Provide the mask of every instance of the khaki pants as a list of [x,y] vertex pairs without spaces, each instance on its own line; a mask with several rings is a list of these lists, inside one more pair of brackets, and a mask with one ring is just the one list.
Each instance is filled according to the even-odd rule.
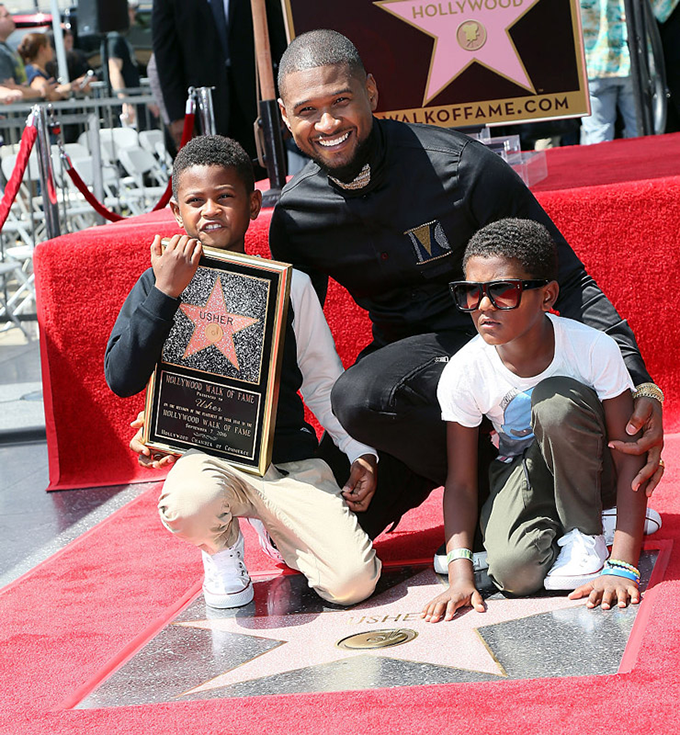
[[238,517],[252,517],[261,519],[288,566],[304,574],[312,588],[325,600],[344,605],[355,604],[371,595],[380,576],[381,566],[369,539],[344,501],[329,466],[319,458],[296,461],[270,467],[263,478],[233,468],[220,459],[192,450],[179,459],[168,475],[158,504],[161,521],[170,531],[210,554],[216,553],[234,544],[239,534]]
[[601,510],[615,505],[616,475],[607,440],[603,407],[593,390],[571,378],[555,377],[544,380],[535,387],[532,394],[532,423],[535,439],[532,445],[509,464],[494,460],[489,471],[491,492],[480,513],[480,523],[489,564],[489,575],[499,589],[512,594],[528,595],[542,588],[545,577],[558,555],[557,539],[574,528],[588,535],[602,534]]

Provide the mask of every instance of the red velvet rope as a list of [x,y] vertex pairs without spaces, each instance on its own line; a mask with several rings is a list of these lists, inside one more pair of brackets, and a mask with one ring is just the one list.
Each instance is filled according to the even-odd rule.
[[[195,115],[194,113],[186,113],[185,115],[182,135],[178,151],[191,139],[193,133]],[[172,195],[172,178],[170,178],[165,191],[158,203],[154,206],[152,211],[157,211],[166,207]]]
[[26,169],[31,151],[37,137],[37,129],[34,125],[29,125],[24,128],[14,169],[8,182],[0,206],[0,231],[5,223],[9,214],[11,207],[15,199]]
[[126,218],[123,216],[110,210],[100,203],[88,188],[78,173],[67,159],[67,164],[66,171],[76,187],[84,197],[89,204],[102,216],[106,219],[112,222],[119,221]]
[[[127,218],[104,207],[94,196],[87,187],[77,172],[68,160],[67,172],[76,187],[80,191],[91,206],[101,215],[109,221],[119,221]],[[182,136],[179,148],[181,149],[191,138],[193,134],[195,116],[194,112],[185,114]],[[162,209],[166,206],[172,195],[172,179],[170,179],[165,191],[158,203],[154,206],[152,211],[156,211]]]

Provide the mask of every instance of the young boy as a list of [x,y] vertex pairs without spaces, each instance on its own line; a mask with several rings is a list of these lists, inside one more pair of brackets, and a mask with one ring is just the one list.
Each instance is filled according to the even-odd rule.
[[[482,612],[485,607],[475,585],[471,550],[477,518],[477,448],[479,426],[484,415],[490,419],[499,438],[498,456],[490,468],[490,497],[482,507],[480,519],[490,578],[500,590],[512,595],[528,595],[542,588],[575,590],[568,596],[573,599],[588,596],[588,608],[601,604],[604,609],[640,602],[637,565],[645,521],[646,493],[633,483],[645,459],[610,450],[607,442],[635,440],[624,431],[633,407],[632,384],[616,342],[604,333],[550,313],[558,295],[556,248],[546,228],[532,220],[504,219],[483,227],[469,241],[462,261],[466,280],[450,284],[456,307],[471,314],[478,335],[449,360],[438,385],[438,397],[447,426],[448,470],[444,499],[449,588],[427,604],[422,613],[427,621],[450,620],[458,608],[469,605]],[[610,560],[602,532],[601,509],[617,504],[617,523]]]
[[[343,369],[309,277],[294,270],[284,350],[273,451],[273,463],[262,479],[232,467],[225,461],[192,449],[172,465],[159,500],[160,521],[172,532],[201,548],[205,570],[204,595],[207,605],[218,608],[237,607],[251,602],[254,590],[243,561],[244,543],[237,517],[251,517],[266,550],[306,576],[311,587],[323,598],[338,604],[354,604],[372,594],[382,566],[352,511],[367,503],[375,487],[375,450],[351,439],[332,414],[329,396],[333,384]],[[203,246],[243,253],[246,229],[259,214],[262,194],[254,188],[252,164],[240,145],[220,135],[193,139],[178,154],[173,165],[173,213],[188,235],[173,237],[164,251],[157,235],[151,246],[151,266],[139,279],[122,307],[106,349],[105,372],[108,384],[117,395],[130,396],[144,389],[158,359],[180,303],[180,296],[198,268]],[[298,390],[340,449],[346,453],[352,466],[350,479],[342,492],[327,465],[315,456],[317,441],[313,430],[304,420],[304,408]]]

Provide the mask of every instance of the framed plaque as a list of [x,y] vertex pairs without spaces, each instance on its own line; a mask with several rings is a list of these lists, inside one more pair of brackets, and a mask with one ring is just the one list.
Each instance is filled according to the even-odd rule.
[[306,31],[321,28],[333,29],[347,36],[357,47],[367,71],[374,75],[380,92],[376,117],[457,128],[574,117],[589,114],[589,97],[578,0],[346,0],[342,3],[328,3],[315,0],[282,0],[289,41]]
[[163,346],[161,356],[147,387],[143,442],[151,448],[178,454],[194,448],[224,459],[242,469],[263,475],[270,464],[292,268],[284,263],[205,247],[197,273],[181,295],[181,303],[175,315],[173,326]]

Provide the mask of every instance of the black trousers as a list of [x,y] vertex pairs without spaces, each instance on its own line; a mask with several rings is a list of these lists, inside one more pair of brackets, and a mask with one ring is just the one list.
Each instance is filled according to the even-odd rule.
[[[367,511],[356,514],[362,527],[373,538],[390,525],[395,525],[406,511],[421,504],[433,489],[445,483],[447,471],[446,444],[446,426],[442,419],[436,393],[439,377],[449,358],[470,339],[470,333],[457,332],[442,334],[427,334],[410,337],[377,349],[370,348],[364,351],[355,365],[349,368],[336,382],[331,395],[333,411],[349,434],[356,439],[376,448],[379,454],[377,491]],[[348,476],[349,466],[347,461],[326,436],[321,444],[320,455],[329,463],[341,488]],[[480,462],[486,468],[493,457],[493,449],[486,435],[480,446]],[[486,470],[479,477],[487,477]]]

